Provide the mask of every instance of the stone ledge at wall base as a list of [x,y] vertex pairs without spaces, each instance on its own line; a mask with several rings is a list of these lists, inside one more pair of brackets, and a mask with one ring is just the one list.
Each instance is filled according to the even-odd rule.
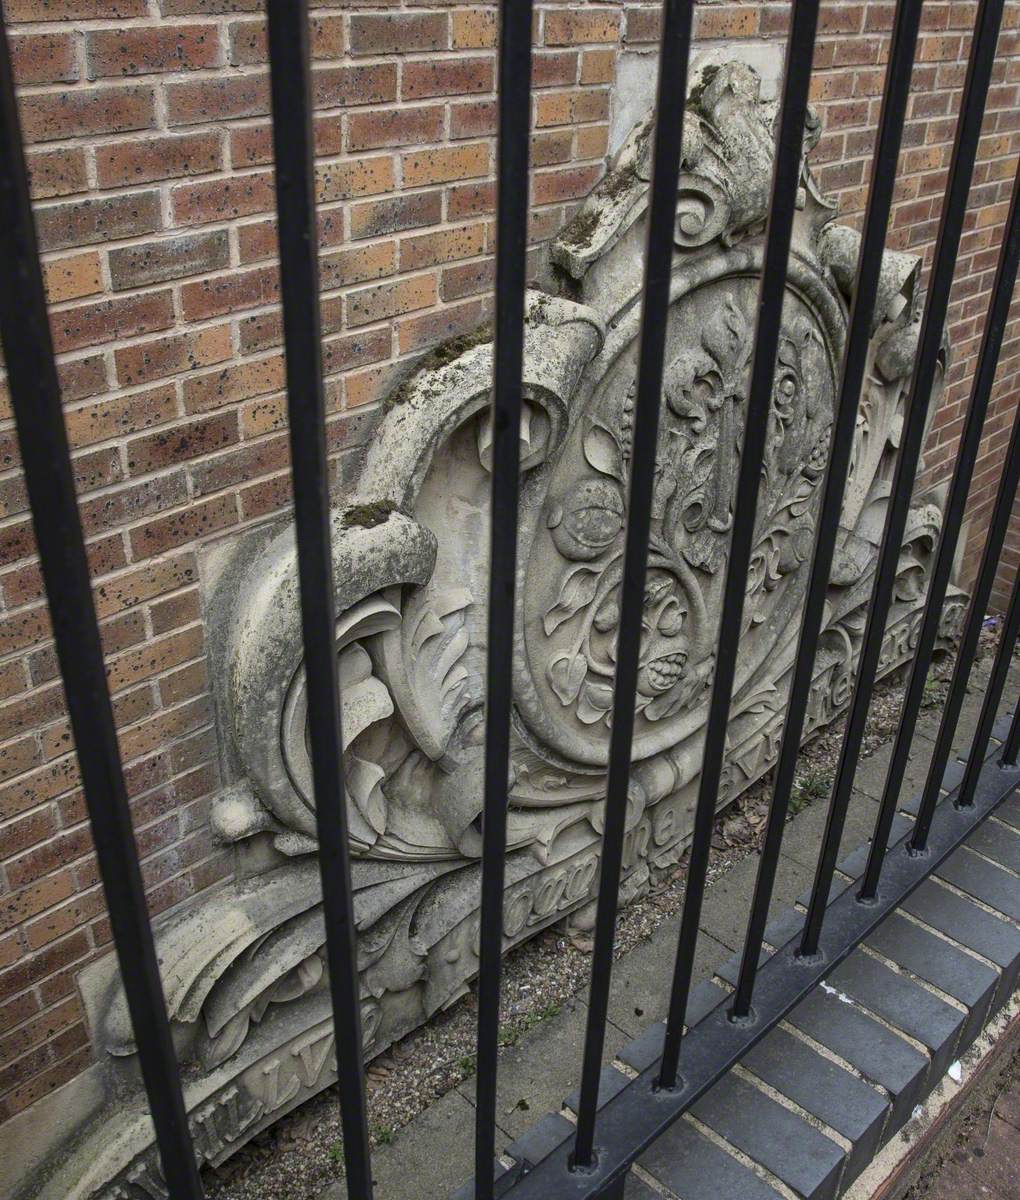
[[[365,1052],[371,1058],[465,993],[477,964],[492,343],[483,335],[440,349],[390,397],[351,500],[333,514],[337,631]],[[514,715],[504,932],[507,949],[558,921],[590,926],[597,885],[649,187],[650,120],[642,121],[621,148],[610,172],[549,251],[561,294],[529,293],[527,307]],[[238,540],[218,555],[219,579],[206,598],[227,787],[211,816],[218,836],[236,846],[236,878],[157,924],[156,938],[196,1145],[205,1162],[220,1163],[253,1134],[335,1079],[337,1051],[329,1021],[310,780],[294,530],[285,522]],[[641,895],[680,860],[691,831],[747,388],[772,165],[774,104],[762,102],[754,70],[735,62],[708,67],[695,79],[686,114],[629,807],[623,903]],[[768,771],[776,759],[829,441],[859,239],[820,195],[805,164],[799,195],[745,617],[721,807]],[[919,325],[918,259],[886,254],[806,735],[829,723],[849,702]],[[165,1196],[137,1074],[130,1027],[112,956],[83,973],[81,984],[110,1102],[61,1144],[18,1196],[57,1200]],[[941,517],[937,503],[919,499],[910,513],[880,670],[884,675],[910,661]],[[954,590],[947,601],[939,647],[953,644],[966,597]],[[805,153],[818,134],[810,120]]]

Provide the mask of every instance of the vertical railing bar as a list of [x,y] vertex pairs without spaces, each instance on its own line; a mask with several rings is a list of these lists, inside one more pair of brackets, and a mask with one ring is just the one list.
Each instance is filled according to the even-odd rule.
[[841,745],[839,759],[801,944],[802,955],[812,956],[817,952],[879,661],[917,469],[922,448],[972,174],[1004,0],[981,0],[976,21],[932,268],[908,394],[907,409],[898,452],[849,713]]
[[972,741],[963,778],[954,802],[957,808],[973,808],[979,778],[989,746],[992,732],[1020,631],[1020,576],[1014,582],[1012,593],[991,673],[985,689],[977,726]]
[[607,1018],[629,786],[650,525],[657,450],[675,228],[676,199],[679,177],[694,0],[664,0],[655,114],[649,213],[646,239],[640,334],[624,556],[602,850],[589,999],[573,1165],[583,1167],[593,1163],[599,1085]]
[[1011,766],[1016,765],[1020,750],[1020,700],[1018,700],[1008,734],[1002,748],[1000,763],[1005,766]]
[[519,487],[521,398],[524,349],[524,316],[529,199],[530,104],[533,0],[501,0],[498,80],[497,203],[493,391],[492,410],[493,430],[490,522],[489,606],[487,637],[487,679],[478,992],[475,1139],[475,1200],[493,1200],[494,1188],[499,1019],[512,688]]
[[0,258],[6,273],[0,293],[0,332],[39,557],[94,844],[118,960],[165,1181],[174,1200],[200,1200],[203,1195],[176,1062],[135,841],[104,662],[62,408],[29,190],[6,26],[0,14]]
[[[1020,414],[1015,419],[990,521],[945,704],[909,848],[916,853],[924,850],[940,794],[942,780],[951,752],[990,597],[998,571],[1002,547],[1008,530],[1020,480]],[[1007,736],[1007,749],[1011,740]]]
[[888,842],[904,777],[925,686],[936,643],[975,466],[979,450],[1020,261],[1020,172],[1018,168],[972,388],[970,402],[959,446],[920,631],[911,667],[860,896],[867,901],[876,896]]
[[332,1008],[338,1061],[338,1081],[347,1193],[351,1200],[372,1200],[372,1183],[365,1097],[362,1032],[342,750],[341,713],[337,663],[336,624],[319,303],[318,246],[314,183],[311,81],[307,0],[267,0],[268,34],[285,361],[301,616],[308,701],[309,739]]
[[767,436],[797,193],[802,175],[804,132],[819,7],[818,0],[797,0],[793,5],[786,57],[762,274],[759,289],[755,341],[723,599],[684,903],[673,973],[659,1084],[668,1089],[677,1085],[681,1041],[690,989],[714,823],[723,766],[750,560],[756,531],[756,511]]
[[793,674],[771,802],[733,1005],[733,1016],[743,1018],[750,1014],[752,997],[776,875],[813,678],[814,664],[823,622],[864,376],[870,348],[872,322],[881,274],[885,239],[894,188],[923,0],[901,0],[896,9],[885,80],[884,94],[871,170],[871,184],[857,266],[837,407],[830,438],[828,463]]

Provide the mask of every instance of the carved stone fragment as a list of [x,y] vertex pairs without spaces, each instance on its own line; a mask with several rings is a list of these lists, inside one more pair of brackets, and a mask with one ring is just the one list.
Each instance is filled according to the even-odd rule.
[[[477,971],[492,346],[486,338],[418,372],[392,395],[349,502],[332,515],[337,634],[365,1052],[374,1055],[462,995]],[[527,295],[518,602],[514,641],[514,715],[504,928],[507,949],[557,920],[590,923],[598,876],[631,441],[651,140],[650,118],[634,129],[604,180],[550,249],[561,295]],[[211,818],[220,838],[239,847],[237,880],[196,900],[156,931],[196,1144],[213,1164],[336,1076],[325,971],[294,534],[286,523],[237,544],[211,602],[221,731],[231,780]],[[632,900],[680,860],[691,829],[746,406],[774,145],[774,107],[760,102],[757,75],[731,62],[702,72],[687,107],[666,340],[666,364],[643,625],[623,895]],[[859,236],[840,224],[804,166],[785,293],[782,325],[743,628],[727,632],[742,639],[721,805],[761,777],[776,760],[833,420]],[[919,261],[894,253],[885,259],[806,734],[813,733],[847,706],[880,539],[917,330]],[[165,1195],[143,1105],[123,1059],[134,1051],[124,1001],[111,965],[99,966],[86,982],[94,1031],[117,1096],[33,1194],[51,1200]],[[910,513],[880,670],[887,673],[910,659],[940,517],[937,505],[919,499]],[[952,641],[963,598],[954,591],[946,605],[942,645]]]

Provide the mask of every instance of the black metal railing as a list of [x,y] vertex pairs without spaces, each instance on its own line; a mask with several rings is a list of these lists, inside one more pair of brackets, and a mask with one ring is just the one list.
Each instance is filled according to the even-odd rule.
[[[500,0],[498,199],[489,635],[481,897],[475,1200],[510,1193],[521,1200],[618,1197],[633,1160],[766,1033],[936,867],[1017,783],[1020,714],[999,751],[990,755],[990,738],[1020,623],[1020,590],[1015,587],[961,786],[940,804],[939,793],[1020,478],[1020,422],[1015,424],[916,825],[888,844],[961,529],[1020,259],[1020,175],[1015,186],[946,512],[869,859],[861,884],[829,901],[927,421],[1004,0],[981,0],[974,34],[906,413],[847,724],[804,930],[764,961],[762,951],[836,545],[923,1],[898,0],[825,482],[766,832],[736,992],[684,1032],[698,928],[720,788],[803,147],[819,0],[796,0],[791,12],[757,330],[683,914],[660,1059],[611,1098],[599,1097],[626,817],[692,12],[692,0],[664,0],[620,625],[591,981],[575,1135],[528,1171],[499,1172],[496,1163],[496,1086],[514,625],[525,270],[532,0]],[[202,1196],[155,956],[103,660],[63,418],[5,30],[0,34],[0,328],[38,546],[81,775],[167,1188],[175,1200]],[[348,1196],[368,1200],[372,1190],[343,774],[320,339],[307,0],[267,0],[288,401],[310,736]]]

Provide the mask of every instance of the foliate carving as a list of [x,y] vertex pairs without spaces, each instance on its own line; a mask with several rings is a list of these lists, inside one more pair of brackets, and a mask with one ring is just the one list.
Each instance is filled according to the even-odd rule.
[[[332,518],[347,799],[366,1053],[375,1054],[461,994],[477,972],[492,344],[484,335],[442,353],[396,390],[369,448],[355,492]],[[525,336],[519,586],[514,638],[514,707],[504,937],[508,947],[564,916],[586,923],[597,886],[633,425],[651,122],[635,128],[607,176],[551,248],[565,295],[528,294]],[[287,524],[240,546],[213,604],[219,650],[220,714],[233,782],[214,808],[215,830],[238,847],[238,879],[192,905],[158,932],[168,1003],[182,1055],[196,1065],[186,1084],[195,1123],[218,1138],[203,1151],[214,1162],[335,1072],[328,1011],[294,535]],[[773,107],[761,102],[755,73],[734,62],[705,72],[696,82],[686,112],[640,660],[623,897],[638,896],[680,859],[691,826],[746,412],[773,150]],[[859,236],[838,224],[804,167],[794,230],[782,320],[750,570],[738,668],[721,804],[739,793],[776,761],[827,456]],[[807,720],[810,735],[849,703],[917,334],[916,259],[886,255],[852,453],[851,470]],[[920,501],[911,512],[880,669],[889,671],[909,660],[940,518],[937,506]],[[114,1063],[134,1049],[121,993],[93,985],[93,1023]],[[153,1168],[145,1131],[80,1178],[122,1181]],[[35,1193],[49,1199],[118,1194],[65,1181]],[[947,604],[944,641],[953,638],[960,605],[958,593]]]

